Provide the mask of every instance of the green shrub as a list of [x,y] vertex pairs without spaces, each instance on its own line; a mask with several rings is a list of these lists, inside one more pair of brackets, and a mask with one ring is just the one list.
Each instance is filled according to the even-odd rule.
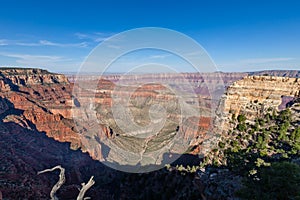
[[260,126],[264,126],[265,124],[265,123],[264,119],[260,119],[262,118],[258,119],[258,122]]
[[221,142],[219,142],[218,145],[222,150],[225,146],[225,143]]
[[241,115],[238,115],[237,119],[239,123],[245,122],[246,120],[246,116],[243,114],[239,114]]
[[237,125],[237,130],[242,131],[246,131],[247,128],[245,124],[243,122],[241,125],[241,123]]
[[291,121],[291,111],[288,109],[281,111],[278,116],[278,118],[277,116],[278,120],[285,121]]
[[247,178],[244,183],[242,188],[237,194],[240,198],[245,199],[261,200],[262,199],[286,200],[291,199],[300,199],[300,167],[295,164],[287,162],[280,163],[274,163],[269,167],[264,167],[260,168],[255,176],[258,178]]

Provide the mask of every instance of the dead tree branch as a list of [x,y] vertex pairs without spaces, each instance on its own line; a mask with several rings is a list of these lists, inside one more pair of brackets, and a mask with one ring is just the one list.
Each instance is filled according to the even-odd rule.
[[88,182],[87,184],[83,183],[82,184],[81,183],[82,187],[77,198],[77,200],[82,200],[91,199],[88,197],[84,198],[84,196],[87,190],[94,185],[95,181],[93,179],[94,176],[92,176]]
[[50,193],[50,196],[51,200],[58,200],[58,196],[57,198],[56,193],[59,189],[65,182],[66,181],[65,176],[65,169],[63,168],[59,165],[57,166],[56,166],[51,169],[46,169],[42,171],[40,171],[37,173],[38,175],[46,172],[50,172],[55,170],[58,169],[60,170],[59,178],[58,182],[54,185]]

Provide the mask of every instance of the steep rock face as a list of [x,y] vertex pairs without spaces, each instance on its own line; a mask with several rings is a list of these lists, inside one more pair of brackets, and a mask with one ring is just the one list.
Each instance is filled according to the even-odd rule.
[[0,96],[1,98],[0,105],[2,112],[9,110],[9,114],[2,120],[5,122],[14,122],[25,128],[47,133],[46,135],[62,142],[70,142],[72,148],[79,148],[81,144],[79,135],[77,133],[74,129],[74,125],[71,119],[71,108],[73,107],[72,94],[71,96],[72,87],[64,75],[50,73],[44,70],[36,69],[18,69],[0,68],[0,92],[1,90]]
[[[64,75],[60,74],[51,73],[45,70],[39,69],[25,68],[21,69],[17,68],[0,68],[0,92],[8,92],[16,104],[23,107],[19,109],[26,109],[26,105],[23,105],[25,101],[29,101],[35,104],[39,104],[43,105],[50,111],[54,114],[60,114],[67,118],[70,118],[70,108],[73,104],[71,96],[72,87],[69,83],[68,79]],[[18,101],[18,96],[22,96],[26,99],[19,99]]]
[[283,77],[263,76],[248,76],[240,80],[235,82],[230,86],[228,88],[225,94],[221,99],[220,108],[221,109],[219,113],[223,119],[231,119],[233,115],[237,116],[242,113],[246,115],[249,120],[255,117],[259,117],[264,114],[267,110],[271,110],[273,109],[277,110],[281,107],[286,107],[283,104],[289,103],[287,102],[292,99],[299,96],[300,88],[300,79],[296,78]]
[[293,97],[299,95],[300,87],[300,79],[296,78],[279,77],[265,76],[250,76],[244,78],[241,80],[236,82],[229,87],[226,94],[225,112],[229,112],[239,114],[241,109],[245,110],[247,103],[249,102],[265,104],[266,106],[273,107],[277,107],[281,104],[281,100],[282,96],[289,96]]
[[1,68],[0,79],[1,83],[8,84],[13,84],[19,86],[42,85],[40,84],[51,84],[56,83],[65,84],[69,83],[67,79],[64,75],[59,74],[51,73],[45,70],[40,69],[24,68]]

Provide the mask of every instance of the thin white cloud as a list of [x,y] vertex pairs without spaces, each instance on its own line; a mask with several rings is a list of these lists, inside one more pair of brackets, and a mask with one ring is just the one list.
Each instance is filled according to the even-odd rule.
[[273,58],[256,58],[241,60],[241,63],[244,64],[262,64],[266,63],[283,62],[290,61],[295,59],[296,58],[282,57],[277,57]]
[[94,42],[101,42],[105,40],[111,36],[112,35],[114,34],[110,33],[107,33],[97,32],[92,34],[80,33],[75,33],[75,35],[77,38],[82,40],[83,39],[92,40]]
[[87,34],[79,33],[75,33],[74,35],[79,39],[85,39],[89,37]]
[[95,32],[94,34],[103,36],[104,35],[112,35],[114,33],[101,32]]
[[46,40],[41,40],[37,43],[29,43],[19,42],[15,43],[16,45],[25,46],[47,46],[64,47],[87,47],[88,45],[88,43],[87,42],[75,43],[59,43]]
[[14,58],[16,59],[15,62],[19,64],[30,65],[28,66],[45,65],[50,65],[54,63],[65,62],[69,61],[71,60],[60,56],[39,55],[22,54],[18,54],[10,53],[0,52],[1,57],[2,56]]
[[36,46],[41,46],[41,44],[37,43],[31,43],[21,42],[17,42],[13,45],[22,46],[27,46],[31,47]]
[[108,38],[110,37],[98,37],[93,40],[96,42],[101,42],[107,39]]
[[88,45],[88,43],[87,42],[75,43],[57,43],[46,40],[41,40],[39,43],[43,45],[53,46],[64,47],[87,47]]
[[[153,55],[149,57],[152,59],[163,59],[171,56],[176,57],[181,57],[176,55],[176,54],[168,53],[170,54],[163,54]],[[182,58],[188,57],[186,58],[200,56],[204,53],[201,51],[196,51],[194,52],[190,52],[183,55],[184,57]]]
[[4,46],[8,45],[9,41],[8,43],[8,40],[4,39],[0,39],[0,46]]

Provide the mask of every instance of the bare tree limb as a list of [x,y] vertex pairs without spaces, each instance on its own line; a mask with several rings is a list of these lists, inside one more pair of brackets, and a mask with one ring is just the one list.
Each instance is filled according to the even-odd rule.
[[77,197],[77,200],[85,200],[90,199],[89,197],[85,197],[84,199],[84,196],[87,190],[94,185],[95,181],[93,179],[94,176],[92,176],[88,182],[87,184],[83,183],[82,182],[82,187]]
[[65,180],[65,169],[63,168],[59,165],[57,166],[56,166],[51,169],[46,169],[42,171],[40,171],[37,173],[38,175],[46,172],[50,172],[55,170],[58,169],[60,170],[59,178],[58,182],[54,185],[50,193],[50,196],[51,200],[58,200],[58,196],[57,198],[56,193],[59,189],[65,182],[66,178]]

